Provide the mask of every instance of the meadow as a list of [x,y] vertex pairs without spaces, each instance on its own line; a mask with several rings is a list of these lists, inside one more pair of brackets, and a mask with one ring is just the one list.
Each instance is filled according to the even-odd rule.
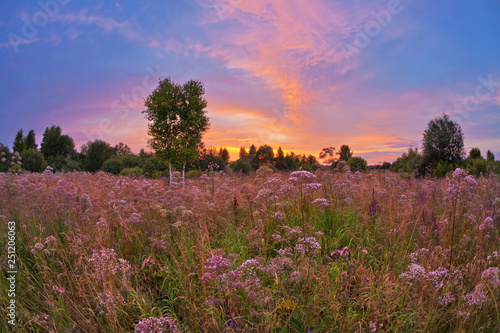
[[[475,177],[458,168],[451,176],[440,179],[403,177],[387,171],[358,172],[322,170],[284,173],[262,167],[250,175],[211,172],[168,186],[168,179],[116,176],[101,172],[43,173],[0,173],[0,244],[4,252],[7,247],[7,222],[14,221],[16,226],[17,274],[16,297],[18,332],[472,332],[500,332],[499,281],[500,180],[497,175]],[[7,318],[7,257],[1,256],[1,318]],[[3,321],[3,330],[8,331],[10,326]]]

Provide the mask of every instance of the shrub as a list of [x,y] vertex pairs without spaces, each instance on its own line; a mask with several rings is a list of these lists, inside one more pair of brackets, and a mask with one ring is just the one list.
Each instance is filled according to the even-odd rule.
[[243,157],[234,162],[231,163],[230,166],[231,169],[236,172],[241,172],[245,174],[249,173],[253,170],[252,165],[248,157]]
[[142,170],[144,175],[148,177],[157,178],[162,177],[160,176],[168,175],[168,164],[157,157],[153,156],[145,160]]
[[20,154],[22,158],[22,167],[28,171],[35,172],[43,172],[47,164],[46,160],[44,158],[42,153],[34,149],[29,149],[24,151]]
[[103,163],[102,168],[103,171],[117,175],[121,172],[124,167],[124,163],[123,163],[121,158],[117,156],[111,158],[107,160]]
[[204,173],[200,170],[191,170],[186,173],[186,177],[190,179],[201,177],[200,176]]
[[351,157],[346,163],[351,169],[353,171],[365,171],[367,168],[367,161],[360,157]]
[[133,167],[135,168],[123,168],[120,173],[120,175],[125,176],[129,176],[138,177],[142,175],[143,173],[143,172],[142,168],[138,167]]

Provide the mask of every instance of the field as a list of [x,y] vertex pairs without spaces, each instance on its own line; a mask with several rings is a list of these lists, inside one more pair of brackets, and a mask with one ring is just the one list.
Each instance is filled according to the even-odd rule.
[[[273,173],[271,169],[263,167],[251,175],[209,173],[168,187],[168,180],[114,176],[104,173],[84,173],[0,174],[0,219],[2,227],[0,245],[6,252],[8,221],[15,221],[17,264],[16,286],[17,332],[398,332],[500,332],[499,266],[500,182],[498,176],[476,178],[457,168],[452,177],[442,179],[408,178],[390,172],[346,173],[321,170],[314,172]],[[8,256],[1,255],[1,316],[7,319],[8,293]]]

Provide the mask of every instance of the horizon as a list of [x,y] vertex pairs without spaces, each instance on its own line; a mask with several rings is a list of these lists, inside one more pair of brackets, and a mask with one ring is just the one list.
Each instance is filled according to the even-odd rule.
[[211,129],[202,137],[207,147],[226,147],[234,161],[240,148],[267,144],[276,149],[281,146],[284,151],[317,156],[323,147],[347,145],[372,165],[393,162],[411,147],[421,147],[422,135],[429,121],[446,113],[463,128],[466,152],[478,146],[484,156],[488,149],[500,157],[500,70],[497,63],[500,51],[496,36],[500,28],[500,4],[492,0],[480,2],[447,0],[437,3],[407,0],[352,2],[317,0],[308,3],[279,1],[222,0],[147,4],[89,1],[86,6],[71,0],[47,0],[34,3],[27,1],[0,4],[0,59],[4,65],[2,73],[0,141],[11,148],[17,131],[35,129],[39,145],[45,128],[56,124],[74,140],[77,151],[86,142],[101,139],[113,145],[122,142],[130,146],[136,155],[142,147],[147,151],[147,121],[142,113],[143,99],[154,89],[159,78],[171,77],[175,82],[183,83],[191,79],[200,80],[205,85]]

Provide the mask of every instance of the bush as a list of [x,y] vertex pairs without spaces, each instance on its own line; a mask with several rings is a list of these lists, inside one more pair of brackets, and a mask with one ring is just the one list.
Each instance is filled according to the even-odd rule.
[[245,157],[243,157],[234,162],[231,163],[230,166],[231,169],[236,172],[241,172],[245,174],[249,173],[253,170],[252,165],[249,158]]
[[121,158],[117,156],[111,158],[107,160],[103,163],[102,168],[103,171],[117,175],[124,169],[124,163],[123,163]]
[[153,156],[145,160],[142,170],[144,175],[148,177],[157,178],[168,175],[168,164],[157,157]]
[[351,157],[346,163],[351,169],[351,171],[365,171],[367,168],[367,161],[360,157]]
[[52,156],[54,157],[50,157],[47,163],[50,166],[56,171],[72,172],[72,171],[81,169],[81,164],[76,161],[72,159],[61,156]]
[[43,172],[47,164],[47,163],[42,153],[35,149],[30,149],[23,151],[20,155],[22,158],[22,165],[25,170],[33,172]]
[[139,156],[135,155],[124,155],[122,156],[115,156],[118,158],[122,161],[124,169],[125,168],[129,168],[140,167],[142,168],[144,163],[143,159]]
[[190,179],[201,177],[200,176],[204,173],[200,170],[191,170],[186,173],[186,177]]
[[125,168],[121,170],[120,175],[125,176],[138,177],[142,175],[143,173],[143,172],[142,168],[138,167],[133,167],[135,168]]

